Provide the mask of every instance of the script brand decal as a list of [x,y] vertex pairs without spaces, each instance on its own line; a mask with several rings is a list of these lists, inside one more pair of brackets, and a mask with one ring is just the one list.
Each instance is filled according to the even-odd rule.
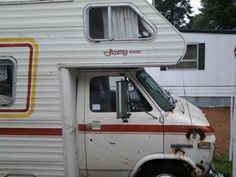
[[116,56],[121,55],[122,56],[126,56],[130,54],[140,54],[141,52],[141,50],[126,50],[122,49],[118,50],[109,49],[109,50],[104,52],[104,55],[109,57],[110,56]]

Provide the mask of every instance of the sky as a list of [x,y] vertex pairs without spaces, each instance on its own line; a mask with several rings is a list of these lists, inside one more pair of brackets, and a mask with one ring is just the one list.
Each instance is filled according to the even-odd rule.
[[[193,15],[195,14],[198,14],[199,12],[198,8],[201,7],[200,0],[190,0],[190,3],[193,8],[192,7]],[[150,2],[152,2],[152,0],[147,0]]]
[[193,8],[192,7],[193,14],[198,14],[199,12],[198,8],[201,7],[200,0],[190,0],[191,5]]

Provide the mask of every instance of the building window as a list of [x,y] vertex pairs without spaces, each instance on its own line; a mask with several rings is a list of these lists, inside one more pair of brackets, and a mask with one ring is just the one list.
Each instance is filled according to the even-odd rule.
[[103,41],[124,40],[134,40],[149,39],[153,37],[154,33],[154,27],[146,18],[142,16],[130,6],[124,5],[125,6],[110,5],[108,6],[91,6],[85,9],[85,15],[86,13],[85,20],[85,24],[86,28],[85,33],[88,38],[93,41]]
[[188,43],[187,48],[185,55],[182,60],[181,62],[176,65],[168,67],[168,69],[197,69],[198,67],[198,44],[189,44]]
[[161,70],[172,69],[189,69],[204,70],[205,66],[205,44],[203,43],[190,43],[192,44],[187,44],[187,49],[185,55],[181,61],[178,64],[166,67],[161,67]]
[[16,61],[14,58],[10,57],[0,57],[0,106],[12,106],[15,100],[16,80],[16,72],[17,68]]
[[[118,81],[125,80],[125,77],[121,76],[97,76],[99,77],[95,77],[90,80],[90,109],[94,112],[116,112],[116,82]],[[131,112],[137,112],[150,111],[153,109],[136,87],[130,82],[129,83],[129,99]]]

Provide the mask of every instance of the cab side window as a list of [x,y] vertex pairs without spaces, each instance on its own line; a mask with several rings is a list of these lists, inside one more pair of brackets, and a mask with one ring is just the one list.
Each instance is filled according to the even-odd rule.
[[85,31],[88,38],[93,41],[110,40],[108,41],[119,40],[133,40],[148,39],[152,37],[154,33],[154,27],[136,11],[130,6],[125,5],[123,6],[108,5],[106,6],[96,6],[88,7],[86,12],[86,31]]
[[[125,77],[121,76],[98,76],[100,77],[95,77],[90,80],[90,107],[91,111],[96,112],[116,112],[116,82],[118,81],[125,80]],[[151,111],[152,107],[150,105],[134,85],[130,82],[129,85],[129,97],[131,112],[136,112]]]
[[16,60],[10,57],[8,58],[4,57],[0,57],[0,106],[12,106],[15,100],[16,79]]

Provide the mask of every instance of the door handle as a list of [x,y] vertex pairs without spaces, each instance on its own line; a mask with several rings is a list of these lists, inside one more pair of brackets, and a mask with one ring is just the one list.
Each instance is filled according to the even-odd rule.
[[100,130],[102,127],[102,125],[100,121],[92,121],[92,122],[87,124],[87,127],[92,129],[95,130]]

